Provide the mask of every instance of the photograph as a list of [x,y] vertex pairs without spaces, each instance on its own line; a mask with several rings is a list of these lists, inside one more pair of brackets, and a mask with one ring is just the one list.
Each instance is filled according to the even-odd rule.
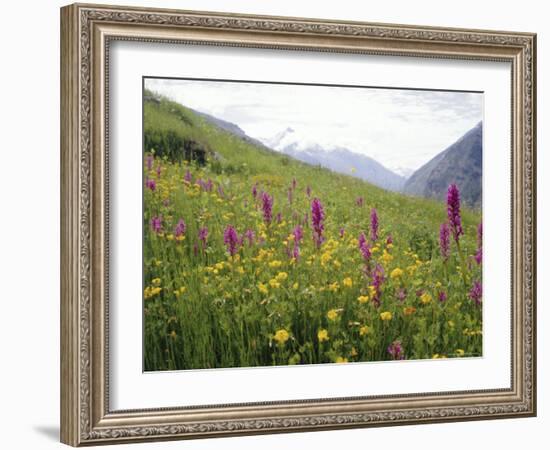
[[235,80],[148,77],[143,77],[143,176],[142,195],[143,371],[164,371],[348,363],[398,362],[483,356],[483,109],[484,92],[367,86]]

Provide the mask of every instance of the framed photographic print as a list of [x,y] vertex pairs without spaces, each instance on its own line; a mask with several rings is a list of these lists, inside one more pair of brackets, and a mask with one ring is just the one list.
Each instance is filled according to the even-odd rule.
[[536,415],[535,282],[535,142],[536,35],[528,33],[455,29],[76,4],[61,9],[62,314],[61,441],[71,445],[99,444],[528,416]]

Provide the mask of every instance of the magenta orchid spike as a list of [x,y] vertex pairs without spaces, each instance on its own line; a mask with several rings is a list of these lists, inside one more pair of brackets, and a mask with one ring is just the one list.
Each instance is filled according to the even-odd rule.
[[448,189],[447,196],[447,212],[449,223],[455,242],[458,244],[460,236],[463,232],[461,221],[460,204],[460,193],[458,188],[455,184],[451,184]]
[[237,253],[240,242],[238,235],[235,229],[232,225],[228,225],[224,232],[224,244],[226,245],[228,253],[233,256]]
[[314,198],[311,204],[312,223],[313,229],[313,237],[315,245],[319,248],[324,240],[323,234],[324,228],[324,223],[323,223],[325,216],[324,210],[321,202],[318,198]]
[[377,211],[374,207],[371,210],[370,219],[370,223],[371,239],[374,243],[378,238],[378,233],[379,223]]
[[174,233],[176,237],[179,237],[184,235],[186,231],[186,226],[185,222],[183,218],[180,218],[175,228],[175,229]]
[[273,197],[266,193],[267,192],[262,192],[261,198],[262,202],[262,207],[264,222],[269,225],[271,223],[272,219]]
[[159,233],[162,232],[162,216],[156,216],[152,217],[150,222],[151,228],[155,233]]

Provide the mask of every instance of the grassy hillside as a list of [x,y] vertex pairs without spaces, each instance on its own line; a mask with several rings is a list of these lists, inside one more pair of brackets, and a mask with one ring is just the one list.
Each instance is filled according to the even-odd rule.
[[[147,92],[144,107],[144,252],[145,370],[229,367],[424,358],[481,354],[481,309],[469,294],[476,281],[481,279],[481,268],[472,257],[477,251],[476,228],[481,219],[480,214],[463,209],[460,253],[451,236],[451,255],[446,263],[439,253],[439,226],[447,220],[446,204],[385,191],[355,178],[304,164],[223,130],[187,108]],[[371,240],[371,210],[376,210],[380,226]],[[366,237],[362,252],[359,247],[362,232]]]

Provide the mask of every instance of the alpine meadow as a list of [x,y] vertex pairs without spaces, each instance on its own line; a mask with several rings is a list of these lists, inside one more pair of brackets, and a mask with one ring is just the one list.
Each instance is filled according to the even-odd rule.
[[[294,145],[287,151],[243,131],[225,118],[178,101],[146,85],[143,94],[143,323],[144,370],[149,371],[383,361],[482,356],[482,229],[481,190],[472,189],[469,179],[455,168],[477,163],[475,174],[481,174],[481,166],[473,156],[467,162],[455,163],[467,144],[480,136],[481,125],[461,139],[458,154],[450,141],[414,181],[419,193],[419,181],[430,180],[430,195],[407,192],[406,178],[393,173],[391,190],[358,175],[369,158],[356,154],[358,163],[343,170],[299,156]],[[478,192],[475,200],[462,198],[462,192]],[[326,162],[337,153],[319,150]],[[446,171],[438,169],[446,158],[453,162]],[[453,178],[432,179],[445,172]]]

